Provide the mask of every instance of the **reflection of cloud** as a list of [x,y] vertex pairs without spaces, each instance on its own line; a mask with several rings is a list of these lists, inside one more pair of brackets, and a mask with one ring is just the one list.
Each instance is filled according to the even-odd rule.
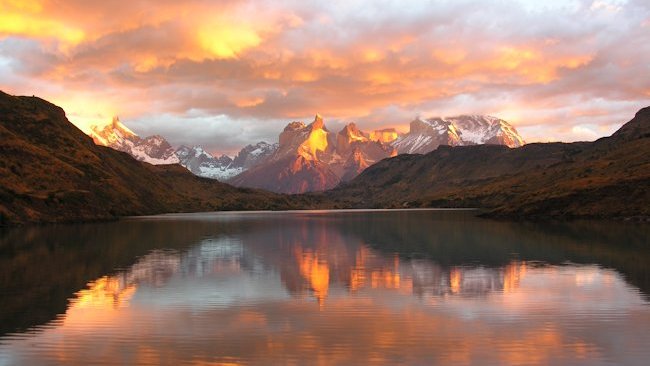
[[[183,125],[198,124],[207,136],[216,136],[207,147],[214,150],[234,150],[219,144],[270,120],[286,122],[319,113],[332,120],[357,120],[365,130],[404,124],[418,113],[429,115],[454,115],[464,113],[482,113],[514,118],[517,126],[530,126],[526,140],[536,141],[555,137],[565,140],[583,139],[571,127],[587,124],[598,126],[627,121],[635,110],[647,103],[648,84],[646,59],[650,56],[650,46],[645,42],[650,11],[645,1],[621,2],[597,1],[586,4],[536,6],[525,0],[485,4],[477,1],[428,3],[366,2],[361,12],[356,3],[220,1],[113,1],[108,4],[76,0],[58,2],[1,0],[0,11],[0,58],[11,60],[9,70],[0,74],[0,84],[11,93],[38,94],[62,105],[77,124],[108,122],[115,112],[127,123],[137,121],[147,133],[156,132],[162,115],[171,115],[177,122],[167,133],[174,144],[187,138]],[[261,136],[248,133],[243,143],[276,138],[278,130],[265,129]],[[225,129],[204,122],[214,116],[224,116],[233,126]],[[595,106],[607,113],[596,116],[583,115]],[[102,102],[93,111],[83,99]]]

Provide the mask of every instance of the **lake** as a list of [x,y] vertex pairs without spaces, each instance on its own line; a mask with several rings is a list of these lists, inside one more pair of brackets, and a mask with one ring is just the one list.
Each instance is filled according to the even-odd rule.
[[124,219],[116,222],[17,228],[0,230],[0,365],[83,364],[356,364],[360,365],[401,364],[430,365],[613,364],[646,365],[650,357],[650,225],[620,222],[564,222],[545,223],[503,222],[477,218],[474,211],[437,210],[321,211],[178,214]]

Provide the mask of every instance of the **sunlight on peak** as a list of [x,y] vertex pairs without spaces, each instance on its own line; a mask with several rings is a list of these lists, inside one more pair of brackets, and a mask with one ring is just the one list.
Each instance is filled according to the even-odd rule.
[[323,152],[327,149],[328,145],[327,137],[328,133],[322,129],[316,129],[311,131],[308,139],[302,146],[305,151],[307,151],[311,158],[315,159],[317,152]]
[[54,103],[62,107],[66,112],[67,118],[78,128],[87,134],[91,132],[91,126],[97,126],[102,127],[110,124],[118,112],[114,105],[105,98],[82,94],[75,95],[59,96],[50,98]]

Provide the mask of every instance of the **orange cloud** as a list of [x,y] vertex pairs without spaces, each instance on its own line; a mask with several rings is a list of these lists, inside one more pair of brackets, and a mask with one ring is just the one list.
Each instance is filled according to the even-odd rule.
[[41,39],[55,39],[63,43],[63,46],[67,46],[79,44],[84,38],[85,34],[82,29],[69,25],[57,19],[48,19],[47,14],[43,10],[42,2],[34,1],[1,0],[0,3],[0,35],[13,35]]
[[[569,141],[578,137],[567,124],[585,124],[584,117],[573,112],[597,107],[610,113],[599,117],[598,124],[625,118],[648,101],[648,83],[638,76],[648,70],[644,62],[650,55],[644,32],[650,13],[620,5],[619,10],[596,20],[604,11],[583,10],[586,22],[576,25],[573,14],[552,7],[539,14],[513,4],[498,4],[490,7],[453,4],[424,7],[368,3],[366,12],[360,13],[345,4],[262,2],[235,0],[223,2],[153,0],[96,2],[80,0],[50,1],[0,0],[0,67],[4,67],[0,83],[9,92],[40,95],[60,103],[81,126],[94,117],[109,121],[112,113],[150,119],[152,131],[157,120],[153,115],[169,113],[188,119],[187,112],[226,116],[232,120],[284,120],[307,117],[320,110],[329,119],[366,121],[365,129],[405,124],[417,115],[494,114],[540,128],[528,131],[527,141],[553,135]],[[642,27],[602,27],[604,21],[611,25],[621,21]],[[542,126],[564,124],[541,136]],[[266,140],[277,139],[276,131],[263,135]]]
[[261,37],[256,31],[249,27],[239,25],[218,23],[204,26],[199,29],[197,33],[198,41],[202,48],[217,58],[236,58],[241,51],[257,46],[261,43]]

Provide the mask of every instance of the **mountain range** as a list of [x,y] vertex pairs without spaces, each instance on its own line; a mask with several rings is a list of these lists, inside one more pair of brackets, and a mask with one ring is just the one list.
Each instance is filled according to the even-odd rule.
[[126,127],[116,118],[103,128],[93,127],[90,135],[96,143],[129,153],[137,159],[154,164],[172,164],[179,163],[198,176],[217,179],[242,187],[260,188],[279,193],[299,193],[328,190],[354,178],[369,166],[385,158],[394,156],[400,153],[428,153],[441,145],[460,146],[479,144],[494,144],[520,148],[525,143],[513,126],[498,118],[479,115],[424,119],[418,118],[411,122],[409,132],[401,135],[393,128],[365,132],[358,129],[355,123],[349,123],[336,134],[327,129],[321,116],[317,115],[309,125],[299,121],[290,122],[281,133],[276,144],[262,142],[244,147],[233,159],[225,155],[216,158],[199,146],[181,146],[175,150],[163,137],[157,135],[141,138]]
[[524,146],[524,141],[513,126],[505,121],[495,117],[476,115],[462,115],[454,117],[424,119],[418,118],[411,122],[409,133],[394,141],[392,145],[397,148],[399,153],[420,154],[426,154],[441,145],[456,146],[463,146],[481,144],[503,145],[514,148]]
[[[37,97],[16,97],[0,92],[0,226],[33,223],[104,220],[130,215],[143,215],[161,213],[215,210],[278,209],[292,209],[309,207],[305,197],[292,197],[259,190],[237,188],[215,180],[197,177],[179,165],[154,165],[136,160],[129,154],[96,144],[89,137],[67,120],[63,109]],[[133,149],[153,154],[153,150]],[[115,135],[110,138],[123,138],[127,135]],[[164,153],[157,157],[168,156]]]
[[650,106],[641,110],[627,123],[611,136],[592,142],[558,143],[534,143],[515,149],[494,145],[456,146],[439,146],[436,150],[425,155],[402,155],[382,161],[368,168],[355,179],[327,193],[327,199],[337,201],[337,207],[371,207],[392,208],[415,207],[476,207],[485,209],[487,216],[513,218],[565,218],[650,217],[650,117]]
[[262,142],[244,147],[234,159],[224,155],[216,158],[200,146],[194,146],[190,147],[182,145],[175,149],[170,144],[164,137],[157,135],[141,138],[120,122],[119,117],[114,117],[111,123],[102,127],[95,126],[91,127],[90,136],[96,144],[105,146],[128,153],[138,160],[156,165],[177,164],[181,165],[197,176],[224,181],[241,173],[245,170],[263,161],[277,149],[277,145],[269,144]]
[[[502,145],[439,146],[427,154],[403,154],[372,161],[372,153],[394,155],[383,141],[374,141],[351,124],[335,134],[328,131],[319,115],[312,123],[291,122],[283,131],[278,145],[263,163],[251,167],[237,177],[249,174],[255,177],[285,169],[287,187],[297,181],[309,184],[314,176],[321,176],[323,181],[340,179],[342,183],[328,191],[296,195],[277,194],[262,190],[236,187],[215,180],[198,177],[177,164],[155,165],[137,160],[129,154],[99,145],[68,121],[62,108],[36,97],[16,97],[0,92],[0,226],[34,223],[104,220],[130,215],[219,210],[261,210],[341,208],[468,207],[480,208],[486,216],[519,219],[579,218],[619,218],[649,220],[650,211],[650,107],[642,109],[613,135],[593,142],[559,143],[535,143],[512,149]],[[347,172],[363,168],[363,159],[374,163],[350,180],[343,178]],[[245,157],[263,155],[253,145],[239,160],[253,162]],[[170,150],[163,144],[158,144],[163,152]]]

